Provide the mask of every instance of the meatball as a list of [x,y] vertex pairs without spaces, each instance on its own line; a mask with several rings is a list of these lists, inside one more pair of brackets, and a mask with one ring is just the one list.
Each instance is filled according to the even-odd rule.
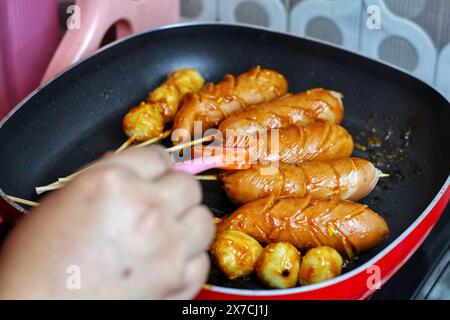
[[194,69],[180,69],[170,74],[167,81],[151,92],[149,94],[147,101],[143,102],[138,106],[130,110],[123,120],[123,127],[124,131],[130,138],[133,137],[136,141],[141,142],[160,136],[163,132],[165,125],[173,120],[180,104],[186,94],[198,92],[204,86],[204,80],[200,73]]
[[321,246],[309,250],[302,259],[299,276],[301,285],[308,285],[328,280],[338,276],[341,274],[343,265],[343,259],[335,249],[325,246]]
[[256,265],[256,270],[258,278],[260,279],[262,283],[269,287],[278,289],[295,287],[298,282],[298,277],[300,265],[300,253],[292,244],[285,242],[276,243],[270,244],[264,248]]
[[260,255],[263,247],[253,238],[242,232],[234,230],[227,230],[217,234],[213,243],[210,248],[210,250],[216,264],[223,273],[230,279],[234,279],[243,276],[251,274],[254,270],[256,262]]
[[154,103],[150,104],[142,101],[140,105],[130,110],[130,111],[125,117],[123,121],[123,128],[126,134],[130,137],[134,137],[136,141],[142,142],[148,140],[149,138],[156,137],[162,133],[164,129],[164,122],[162,114],[162,110],[160,106]]

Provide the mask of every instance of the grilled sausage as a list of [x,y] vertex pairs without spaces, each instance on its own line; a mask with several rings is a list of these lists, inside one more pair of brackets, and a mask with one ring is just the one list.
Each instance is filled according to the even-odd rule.
[[203,131],[217,126],[227,116],[250,105],[268,101],[283,95],[287,92],[287,81],[282,75],[275,71],[256,67],[249,71],[236,77],[230,75],[226,75],[223,81],[217,84],[208,83],[199,94],[188,94],[174,120],[174,130],[177,130],[177,136],[184,141],[194,134],[194,121],[200,121],[202,126]]
[[247,150],[251,163],[255,163],[256,160],[277,161],[292,164],[299,164],[304,162],[317,161],[329,161],[339,159],[348,158],[351,154],[353,150],[353,141],[351,136],[346,129],[338,125],[322,121],[318,121],[305,126],[291,125],[285,128],[277,129],[271,129],[270,131],[248,136],[237,136],[225,137],[224,145],[228,151],[239,148],[244,148]]
[[342,94],[332,91],[319,88],[293,95],[287,95],[271,101],[251,106],[241,111],[236,112],[223,120],[220,124],[219,129],[224,135],[227,130],[234,130],[235,135],[243,135],[250,134],[268,128],[281,128],[292,124],[305,125],[319,119],[333,123],[340,124],[343,118],[344,110],[342,103]]
[[357,200],[362,198],[372,191],[378,182],[379,172],[369,161],[358,158],[348,158],[329,162],[309,162],[298,165],[280,163],[277,170],[269,170],[269,166],[258,164],[253,166],[249,169],[220,174],[219,176],[229,197],[237,203],[243,204],[263,198],[271,194],[279,196],[294,196],[303,197],[308,194],[318,197],[329,197],[336,195],[345,200]]
[[123,120],[123,128],[126,134],[130,137],[134,137],[136,141],[145,141],[158,136],[163,132],[165,124],[173,120],[182,99],[188,93],[196,93],[204,86],[204,78],[195,69],[182,69],[174,72],[169,75],[168,80],[155,90],[149,94],[147,101],[143,102],[138,106],[130,110]]
[[[305,127],[293,125],[279,130],[279,146],[278,150],[268,143],[268,155],[278,153],[280,162],[296,164],[308,161],[328,161],[350,157],[353,150],[353,141],[351,135],[341,126],[324,122],[315,122]],[[268,138],[269,143],[272,138]]]
[[315,198],[308,196],[303,198],[295,197],[278,198],[272,195],[265,198],[244,205],[217,225],[218,232],[231,229],[244,232],[263,244],[278,242],[289,242],[300,250],[306,250],[319,246],[328,246],[334,248],[342,255],[348,258],[353,258],[356,254],[370,249],[381,243],[388,235],[388,227],[385,220],[379,215],[371,210],[367,206],[334,197],[330,199]]

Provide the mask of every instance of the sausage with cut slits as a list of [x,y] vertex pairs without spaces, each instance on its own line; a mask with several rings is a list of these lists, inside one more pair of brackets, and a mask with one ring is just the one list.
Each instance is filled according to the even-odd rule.
[[231,229],[244,232],[263,244],[278,242],[289,242],[300,250],[306,250],[319,246],[328,246],[334,248],[342,255],[348,258],[353,258],[356,254],[373,248],[382,242],[388,235],[389,231],[386,221],[379,215],[364,205],[345,200],[340,200],[337,196],[330,199],[313,198],[309,196],[301,198],[295,197],[278,198],[273,195],[244,205],[217,225],[217,232]]
[[236,77],[232,75],[226,75],[222,82],[217,84],[209,83],[197,94],[192,93],[188,94],[174,120],[173,130],[182,129],[177,131],[177,137],[179,140],[173,142],[177,143],[180,140],[187,140],[194,132],[194,122],[201,122],[203,132],[210,128],[217,127],[224,118],[235,112],[243,109],[250,105],[256,104],[268,101],[286,94],[288,85],[286,79],[279,73],[275,71],[256,67],[249,71]]
[[375,168],[372,163],[364,159],[356,158],[348,158],[326,162],[311,162],[295,165],[280,163],[278,167],[271,170],[270,165],[255,164],[249,169],[221,173],[219,177],[229,197],[237,203],[243,204],[263,198],[271,194],[282,196],[297,196],[302,197],[308,194],[318,197],[330,197],[336,195],[345,200],[357,200],[362,198],[372,191],[378,181],[380,171]]
[[340,124],[343,120],[344,112],[342,101],[342,94],[329,90],[319,88],[293,95],[288,95],[275,99],[271,101],[251,106],[241,111],[236,112],[226,118],[220,123],[219,130],[224,134],[229,130],[233,130],[236,135],[246,135],[269,128],[282,128],[292,124],[301,125],[306,125],[316,120],[323,120],[332,123]]

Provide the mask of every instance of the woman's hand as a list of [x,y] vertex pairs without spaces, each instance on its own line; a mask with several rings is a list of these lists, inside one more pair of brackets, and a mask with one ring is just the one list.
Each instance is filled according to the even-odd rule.
[[43,201],[42,205],[21,221],[8,238],[0,256],[0,298],[125,299],[154,299],[177,298],[184,299],[194,297],[206,280],[209,267],[209,261],[206,251],[213,237],[214,227],[211,214],[201,203],[201,187],[193,178],[185,174],[171,171],[171,161],[166,151],[157,146],[145,149],[133,149],[116,156],[107,157],[79,175],[62,190],[51,195]]

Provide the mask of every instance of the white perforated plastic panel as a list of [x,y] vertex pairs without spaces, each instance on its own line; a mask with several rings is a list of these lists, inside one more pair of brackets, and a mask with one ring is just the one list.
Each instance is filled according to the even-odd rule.
[[[183,21],[221,21],[252,24],[290,32],[299,36],[317,39],[335,44],[394,65],[407,71],[427,82],[434,85],[450,99],[450,0],[181,0],[182,17]],[[381,29],[368,30],[367,20],[371,15],[366,11],[371,4],[380,9]]]

